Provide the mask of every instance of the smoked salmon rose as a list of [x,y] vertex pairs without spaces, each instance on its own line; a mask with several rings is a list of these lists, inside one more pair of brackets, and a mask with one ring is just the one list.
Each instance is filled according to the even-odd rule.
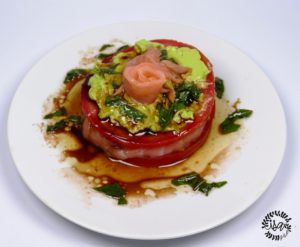
[[164,73],[158,64],[146,62],[144,62],[137,65],[133,66],[126,67],[123,73],[123,86],[126,93],[131,97],[137,101],[143,103],[153,103],[161,91],[162,88],[166,81],[166,77]]

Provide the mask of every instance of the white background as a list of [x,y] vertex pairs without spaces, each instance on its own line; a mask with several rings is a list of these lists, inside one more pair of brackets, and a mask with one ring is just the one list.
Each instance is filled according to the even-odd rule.
[[[60,0],[30,1],[10,1],[0,0],[0,138],[0,246],[6,246],[165,246],[295,246],[300,243],[299,225],[300,221],[300,202],[299,198],[300,160],[299,148],[300,132],[298,126],[300,126],[300,82],[299,78],[300,56],[300,1],[295,0],[283,1],[268,0],[236,1],[232,0],[220,1],[213,0],[201,1],[193,0],[109,1],[92,0],[82,1]],[[46,53],[61,42],[81,32],[96,26],[119,22],[140,20],[163,21],[190,25],[215,35],[233,44],[254,60],[270,78],[280,97],[285,110],[288,128],[288,140],[284,159],[277,175],[267,192],[249,209],[240,216],[221,226],[204,233],[180,239],[157,241],[137,241],[114,238],[88,231],[67,221],[50,210],[31,193],[19,176],[9,153],[6,128],[7,117],[11,100],[18,85],[28,70]],[[274,242],[265,237],[261,228],[261,221],[267,213],[274,210],[284,210],[292,219],[292,232],[281,242]]]

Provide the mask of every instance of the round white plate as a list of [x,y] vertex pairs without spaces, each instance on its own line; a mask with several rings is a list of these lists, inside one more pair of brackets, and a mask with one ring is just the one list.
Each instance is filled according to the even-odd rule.
[[[165,239],[185,236],[201,232],[217,226],[240,214],[258,199],[270,184],[276,173],[283,157],[286,139],[286,126],[284,114],[280,101],[270,81],[257,65],[240,51],[229,44],[213,36],[190,27],[172,24],[146,22],[115,24],[94,29],[81,34],[65,42],[54,49],[43,58],[30,70],[21,83],[12,101],[8,122],[8,131],[9,143],[12,155],[18,170],[25,182],[37,197],[41,199],[46,205],[62,216],[79,225],[97,232],[118,237],[137,239]],[[140,38],[152,39],[161,38],[173,39],[192,44],[204,52],[213,64],[216,74],[226,81],[226,95],[232,102],[238,98],[242,100],[241,107],[254,110],[253,116],[245,121],[245,126],[248,132],[247,137],[237,159],[232,160],[230,166],[220,179],[226,179],[229,183],[221,189],[213,191],[208,197],[200,195],[183,194],[170,198],[157,200],[138,208],[132,208],[115,205],[112,200],[102,197],[91,198],[90,205],[84,200],[80,191],[76,186],[61,175],[62,164],[58,161],[57,150],[47,147],[38,126],[42,121],[42,106],[46,98],[58,89],[66,71],[78,65],[80,57],[79,51],[103,44],[117,37],[132,44]]]

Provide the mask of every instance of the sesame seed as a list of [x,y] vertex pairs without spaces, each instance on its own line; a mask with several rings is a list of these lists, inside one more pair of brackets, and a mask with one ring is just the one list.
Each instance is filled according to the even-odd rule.
[[154,191],[150,189],[146,189],[144,193],[146,196],[155,197],[156,195],[155,191]]
[[89,182],[90,180],[90,182],[94,180],[94,177],[93,176],[88,176],[87,178]]

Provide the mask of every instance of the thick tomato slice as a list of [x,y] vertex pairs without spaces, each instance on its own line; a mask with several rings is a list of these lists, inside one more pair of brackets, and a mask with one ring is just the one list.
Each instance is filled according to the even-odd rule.
[[211,117],[206,123],[200,136],[185,149],[180,151],[175,151],[162,156],[160,156],[153,158],[144,157],[130,158],[125,160],[126,162],[139,166],[153,167],[169,165],[170,164],[177,163],[184,160],[190,156],[200,148],[205,142],[210,132],[211,127],[213,118],[214,117],[215,109],[211,112]]
[[[127,149],[152,148],[164,147],[170,145],[183,139],[191,133],[201,126],[205,126],[201,135],[197,140],[192,143],[184,150],[170,153],[164,156],[157,157],[157,162],[152,158],[132,158],[125,161],[135,164],[142,164],[146,166],[153,165],[157,166],[158,163],[162,164],[166,164],[187,158],[189,156],[194,152],[204,143],[209,132],[214,113],[214,96],[215,92],[214,87],[214,75],[212,70],[212,66],[208,59],[199,51],[201,55],[201,59],[211,71],[206,78],[207,83],[207,87],[201,91],[204,96],[203,108],[200,113],[196,115],[194,121],[187,123],[180,133],[176,133],[171,131],[167,132],[158,132],[154,134],[141,134],[135,135],[130,133],[124,128],[113,125],[109,120],[102,120],[98,117],[99,109],[96,103],[88,97],[88,77],[83,85],[81,95],[81,103],[83,112],[90,122],[97,130],[101,135],[114,143],[121,148]],[[172,40],[161,39],[153,40],[154,41],[166,45],[173,46],[194,48],[193,46]],[[121,52],[130,52],[134,47],[131,47]],[[107,58],[107,62],[109,62],[111,58]]]

